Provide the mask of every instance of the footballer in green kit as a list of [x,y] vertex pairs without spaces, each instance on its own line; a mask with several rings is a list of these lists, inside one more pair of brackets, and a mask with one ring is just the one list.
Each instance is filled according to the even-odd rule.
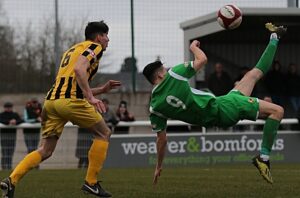
[[271,67],[277,48],[280,37],[286,32],[286,28],[282,26],[278,27],[269,23],[265,26],[271,33],[270,40],[264,52],[255,67],[245,75],[229,93],[223,96],[216,97],[211,93],[198,90],[190,87],[189,83],[189,79],[195,75],[207,62],[207,57],[200,47],[200,41],[194,40],[189,47],[194,56],[194,60],[180,64],[168,70],[163,65],[160,61],[156,61],[149,64],[144,68],[143,73],[149,82],[154,85],[152,92],[150,104],[150,119],[153,131],[157,133],[157,162],[153,182],[156,185],[161,172],[167,141],[166,135],[167,121],[168,117],[175,120],[180,120],[192,124],[207,127],[213,126],[226,127],[233,126],[240,120],[246,119],[251,120],[256,120],[259,115],[268,115],[263,130],[263,139],[260,154],[253,158],[253,163],[265,180],[270,183],[273,183],[270,168],[269,156],[276,136],[279,125],[284,113],[284,109],[280,106],[250,96],[256,83]]

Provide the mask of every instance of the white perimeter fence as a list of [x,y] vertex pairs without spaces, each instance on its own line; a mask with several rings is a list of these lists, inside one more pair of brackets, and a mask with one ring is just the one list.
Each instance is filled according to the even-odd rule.
[[[69,123],[67,123],[54,153],[52,157],[41,164],[40,168],[43,169],[72,168],[76,168],[80,166],[84,167],[86,164],[87,154],[91,141],[91,134],[86,132],[78,133],[78,127]],[[9,126],[0,124],[0,129],[1,151],[0,155],[1,163],[1,169],[10,169],[16,165],[27,153],[28,148],[25,143],[25,137],[28,145],[29,144],[33,145],[40,140],[39,135],[33,134],[24,134],[24,129],[40,129],[40,124],[35,124],[23,123],[16,126]],[[202,127],[193,129],[193,126],[180,121],[168,120],[168,126],[177,127],[179,128],[183,126],[192,129],[188,132],[208,134],[213,133],[223,134],[221,133],[245,133],[249,132],[253,133],[259,125],[260,129],[256,133],[261,133],[262,126],[265,122],[263,120],[251,121],[240,121],[236,127],[230,128],[225,131],[222,129],[216,128],[206,129]],[[113,134],[111,142],[115,138],[127,138],[132,136],[139,137],[152,136],[154,140],[156,135],[151,133],[151,126],[149,121],[135,121],[133,122],[119,122],[117,127],[128,127],[129,130],[129,134]],[[279,133],[283,133],[290,130],[292,126],[297,126],[299,121],[295,118],[290,119],[283,119],[281,123],[281,128]],[[244,131],[240,131],[240,126],[245,126]],[[7,131],[7,129],[13,129],[14,132]],[[182,132],[188,133],[183,130]]]

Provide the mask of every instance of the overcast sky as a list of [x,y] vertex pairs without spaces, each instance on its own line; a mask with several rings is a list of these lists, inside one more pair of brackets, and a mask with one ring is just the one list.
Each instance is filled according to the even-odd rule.
[[[166,64],[170,66],[183,62],[183,31],[179,28],[179,24],[184,21],[217,11],[222,6],[228,4],[234,4],[240,7],[287,7],[287,0],[234,0],[230,1],[226,0],[135,0],[134,4],[135,28],[135,51],[139,72],[148,63],[154,60],[159,55]],[[124,58],[131,56],[130,0],[111,0],[107,1],[99,0],[59,0],[59,18],[66,22],[75,23],[74,28],[82,28],[81,23],[96,20],[104,19],[110,27],[109,36],[111,40],[105,56],[103,58],[103,63],[109,63],[110,67],[104,68],[101,72],[115,72],[119,71]],[[46,19],[53,18],[54,14],[54,0],[1,0],[3,9],[11,25],[15,26],[19,25],[24,26],[29,23],[38,30]],[[84,29],[82,29],[82,34],[84,33]]]

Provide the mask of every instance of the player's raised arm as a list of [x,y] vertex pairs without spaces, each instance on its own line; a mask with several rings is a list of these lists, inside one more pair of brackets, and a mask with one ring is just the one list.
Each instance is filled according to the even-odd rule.
[[158,180],[158,178],[161,174],[162,169],[162,165],[165,154],[166,144],[167,146],[167,140],[166,131],[164,130],[157,133],[157,139],[156,143],[157,147],[157,162],[155,171],[154,176],[153,183],[154,185],[157,184]]
[[200,70],[207,62],[207,58],[205,54],[200,48],[200,42],[197,40],[195,40],[191,43],[190,48],[190,49],[194,55],[193,68],[194,68],[196,72]]

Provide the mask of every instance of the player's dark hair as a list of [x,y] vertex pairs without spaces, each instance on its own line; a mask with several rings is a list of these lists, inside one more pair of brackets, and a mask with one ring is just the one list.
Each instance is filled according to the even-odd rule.
[[154,62],[153,62],[145,66],[145,68],[143,70],[143,74],[146,78],[151,84],[154,84],[154,81],[156,77],[155,74],[157,70],[161,68],[163,64],[162,63],[161,61],[156,61]]
[[90,22],[88,24],[85,29],[85,36],[86,40],[94,40],[98,34],[108,33],[109,29],[109,28],[106,23],[105,24],[103,20],[102,21]]

